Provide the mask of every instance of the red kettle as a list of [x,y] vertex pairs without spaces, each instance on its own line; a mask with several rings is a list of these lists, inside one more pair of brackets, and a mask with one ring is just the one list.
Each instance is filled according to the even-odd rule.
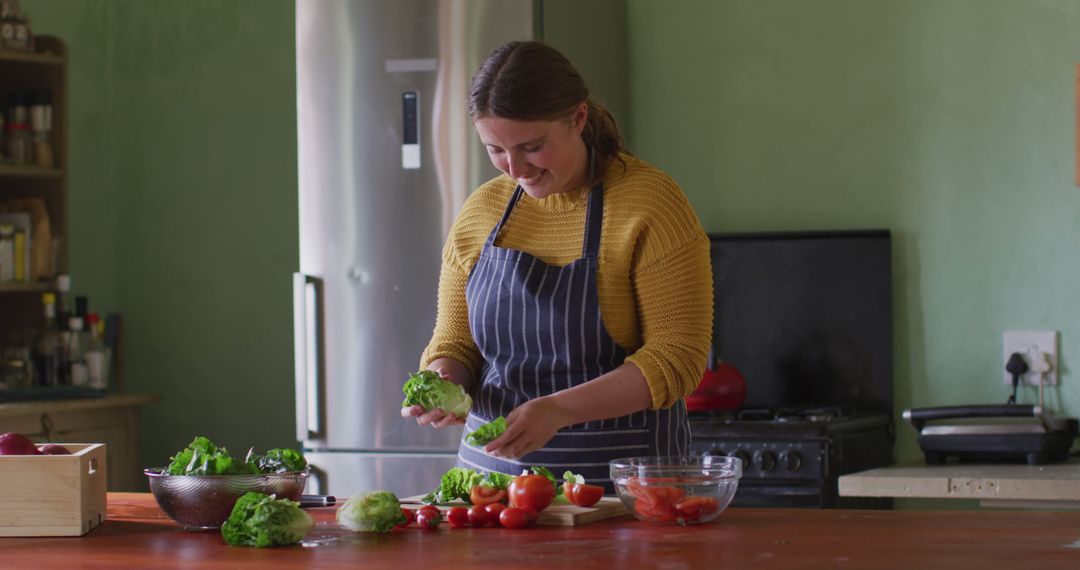
[[740,409],[746,397],[746,387],[745,380],[739,371],[732,365],[724,361],[718,361],[710,348],[709,361],[697,389],[685,399],[688,411],[727,411]]

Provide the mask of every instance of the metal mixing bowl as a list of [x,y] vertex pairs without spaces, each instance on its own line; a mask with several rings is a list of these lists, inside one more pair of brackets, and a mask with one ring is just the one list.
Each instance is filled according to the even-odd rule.
[[149,479],[150,489],[158,504],[168,516],[188,530],[217,530],[228,518],[237,500],[245,493],[251,491],[274,495],[299,502],[311,470],[270,474],[199,476],[187,475],[169,475],[161,468],[149,468],[144,470]]

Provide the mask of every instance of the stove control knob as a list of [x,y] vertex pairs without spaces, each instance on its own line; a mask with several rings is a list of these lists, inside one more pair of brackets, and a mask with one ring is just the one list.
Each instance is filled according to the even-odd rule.
[[744,471],[750,468],[751,464],[751,458],[750,454],[743,450],[736,450],[728,452],[728,456],[740,459],[742,463],[742,470]]
[[787,470],[791,472],[797,472],[802,466],[803,459],[800,453],[795,450],[781,452],[780,461]]
[[773,470],[776,466],[776,455],[771,451],[765,451],[755,452],[755,461],[763,472],[768,472]]

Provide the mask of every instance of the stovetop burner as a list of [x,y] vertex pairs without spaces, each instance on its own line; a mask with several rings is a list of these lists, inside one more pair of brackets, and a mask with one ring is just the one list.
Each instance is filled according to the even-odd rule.
[[782,436],[794,438],[807,437],[822,437],[826,434],[871,428],[891,423],[885,414],[857,412],[854,408],[841,406],[750,408],[735,411],[694,412],[688,415],[695,434],[716,435],[722,433],[727,436],[772,437]]
[[737,420],[748,421],[805,422],[826,422],[847,419],[856,416],[854,409],[837,406],[827,406],[825,407],[799,408],[788,407],[770,408],[754,408],[741,410],[734,416]]

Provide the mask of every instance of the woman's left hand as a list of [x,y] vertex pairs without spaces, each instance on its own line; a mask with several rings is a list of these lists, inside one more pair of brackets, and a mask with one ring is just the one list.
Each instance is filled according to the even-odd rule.
[[505,432],[486,446],[485,451],[498,457],[509,458],[518,458],[543,447],[555,434],[560,429],[568,424],[566,412],[550,397],[541,397],[527,402],[512,410],[506,419],[507,427]]

